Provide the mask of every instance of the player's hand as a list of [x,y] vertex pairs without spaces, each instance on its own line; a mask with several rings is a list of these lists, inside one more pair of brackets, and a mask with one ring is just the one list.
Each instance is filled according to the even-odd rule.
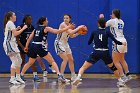
[[52,27],[46,27],[45,30],[50,31],[54,30],[53,29]]
[[29,27],[26,25],[24,25],[22,29],[26,30],[25,29]]
[[122,42],[122,43],[125,47],[127,44],[126,42]]
[[26,46],[24,49],[24,52],[28,53],[26,52],[28,52],[28,48]]
[[104,14],[100,14],[99,17],[100,18],[104,18]]
[[21,29],[21,27],[19,25],[16,29],[17,31]]
[[73,23],[69,25],[68,24],[69,29],[74,29],[75,28],[75,24]]

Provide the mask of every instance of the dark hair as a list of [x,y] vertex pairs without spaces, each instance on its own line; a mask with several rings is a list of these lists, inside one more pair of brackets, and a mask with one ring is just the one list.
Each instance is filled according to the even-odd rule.
[[7,22],[11,19],[9,18],[13,16],[12,15],[15,13],[11,11],[9,11],[9,12],[5,14],[4,19],[3,23],[4,21],[4,29],[5,29]]
[[31,18],[31,15],[25,15],[22,21],[24,24],[26,22],[28,18]]
[[37,23],[39,25],[43,25],[43,22],[46,21],[46,17],[42,16],[43,17],[40,17]]
[[112,11],[115,16],[119,19],[120,19],[121,15],[120,10],[119,9],[115,9]]
[[64,16],[69,16],[70,20],[70,24],[71,22],[71,20],[72,18],[70,14],[64,14]]
[[104,18],[100,18],[99,20],[98,18],[98,22],[101,28],[105,28],[106,26],[106,20]]

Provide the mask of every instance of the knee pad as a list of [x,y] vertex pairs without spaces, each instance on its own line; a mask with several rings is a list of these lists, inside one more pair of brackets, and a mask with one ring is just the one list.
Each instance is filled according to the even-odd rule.
[[20,54],[19,53],[17,54],[13,55],[15,56],[10,57],[10,58],[12,62],[13,66],[17,67],[21,67],[22,61]]
[[114,63],[112,67],[109,67],[113,72],[117,70],[116,65],[115,67]]

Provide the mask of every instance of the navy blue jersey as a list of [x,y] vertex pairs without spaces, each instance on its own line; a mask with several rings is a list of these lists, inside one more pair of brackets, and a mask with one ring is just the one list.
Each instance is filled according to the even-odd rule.
[[[27,41],[27,40],[34,29],[35,28],[31,25],[29,25],[28,28],[24,29],[26,30],[24,31],[20,34],[19,39],[22,45],[25,46]],[[19,26],[22,28],[25,24],[23,24]]]
[[41,25],[37,26],[37,27],[34,33],[33,43],[34,42],[46,42],[48,33],[44,33],[44,30],[46,26]]
[[90,43],[94,42],[94,48],[96,49],[100,48],[104,49],[108,49],[108,38],[110,37],[116,44],[121,45],[122,45],[122,43],[116,40],[113,35],[112,35],[110,31],[108,31],[105,29],[98,29],[95,31],[93,31],[88,42],[88,44],[92,44]]

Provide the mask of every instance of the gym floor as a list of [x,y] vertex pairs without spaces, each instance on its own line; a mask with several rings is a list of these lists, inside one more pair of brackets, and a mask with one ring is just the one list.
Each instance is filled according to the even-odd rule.
[[[139,93],[140,89],[140,79],[133,76],[133,79],[131,81],[127,82],[125,87],[121,87],[119,88],[116,86],[117,80],[113,78],[107,78],[107,75],[104,76],[106,76],[105,78],[101,77],[99,79],[99,74],[98,77],[91,78],[83,78],[82,82],[77,86],[75,86],[69,83],[64,84],[58,83],[56,78],[50,78],[50,75],[49,78],[44,78],[40,77],[41,81],[42,82],[33,82],[33,79],[31,77],[27,77],[26,80],[26,84],[24,85],[9,85],[8,80],[9,82],[9,77],[1,77],[0,80],[0,93]],[[88,76],[90,77],[90,75]],[[110,76],[109,74],[108,76]]]

